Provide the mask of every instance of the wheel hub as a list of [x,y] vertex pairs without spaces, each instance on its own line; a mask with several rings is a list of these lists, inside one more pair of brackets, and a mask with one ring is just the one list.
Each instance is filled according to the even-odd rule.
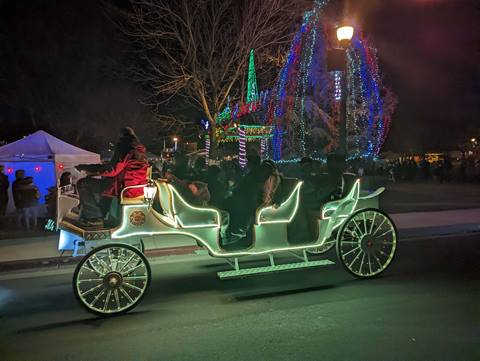
[[110,289],[114,289],[120,287],[123,281],[123,278],[121,274],[117,272],[109,272],[104,276],[104,280],[103,280],[105,287],[109,288]]
[[368,252],[373,252],[376,246],[376,243],[374,238],[372,234],[367,234],[363,236],[360,242],[361,247],[363,251]]

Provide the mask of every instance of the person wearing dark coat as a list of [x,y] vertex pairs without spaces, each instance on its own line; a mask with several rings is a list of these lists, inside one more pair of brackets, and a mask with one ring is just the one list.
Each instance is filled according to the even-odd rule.
[[38,201],[40,197],[40,193],[38,188],[33,181],[33,177],[25,177],[25,170],[17,170],[16,175],[15,173],[16,179],[12,185],[12,191],[15,205],[17,212],[17,225],[20,229],[22,219],[27,230],[31,228],[30,224],[34,230],[37,225],[37,211]]
[[9,183],[8,176],[7,176],[3,173],[4,171],[4,165],[0,165],[0,216],[5,216],[8,202],[8,193]]
[[223,240],[223,245],[237,242],[243,238],[250,242],[249,232],[251,234],[251,229],[254,222],[256,211],[258,207],[274,206],[275,207],[280,204],[281,199],[278,197],[283,193],[279,190],[281,186],[280,176],[274,163],[270,161],[264,161],[261,165],[247,174],[239,183],[238,187],[234,189],[232,197],[226,201],[228,210],[230,215],[230,222],[227,239]]

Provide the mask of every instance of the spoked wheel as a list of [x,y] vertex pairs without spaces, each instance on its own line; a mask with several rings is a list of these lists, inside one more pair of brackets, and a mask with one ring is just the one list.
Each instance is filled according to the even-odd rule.
[[124,244],[108,244],[97,248],[88,253],[76,267],[73,278],[73,287],[75,295],[81,304],[94,314],[105,316],[115,315],[129,311],[139,303],[149,285],[151,277],[150,265],[144,255],[135,247]]
[[350,216],[343,225],[338,235],[337,248],[337,255],[339,259],[348,271],[358,277],[367,278],[377,276],[389,266],[393,259],[397,246],[397,232],[394,224],[388,215],[377,209],[365,209],[357,212]]
[[314,248],[311,248],[307,249],[307,252],[311,254],[317,254],[317,255],[326,253],[332,249],[335,245],[336,243],[336,239],[327,239],[322,245]]

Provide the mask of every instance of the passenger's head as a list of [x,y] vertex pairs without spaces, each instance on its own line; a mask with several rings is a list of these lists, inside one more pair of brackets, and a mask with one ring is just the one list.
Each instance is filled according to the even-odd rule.
[[312,167],[313,165],[313,160],[311,158],[307,157],[303,157],[300,161],[299,164],[302,170],[303,169],[307,169]]
[[63,172],[60,177],[60,186],[64,186],[68,185],[72,183],[71,177],[71,173],[67,171],[65,172]]
[[25,178],[25,170],[21,169],[20,169],[15,172],[15,178],[21,180]]
[[203,170],[205,167],[205,160],[203,158],[199,157],[197,157],[193,165],[193,168],[198,171]]
[[261,180],[265,180],[272,175],[273,175],[277,172],[277,168],[274,162],[270,160],[266,160],[261,163],[261,164],[259,168],[259,176]]
[[136,135],[134,131],[131,127],[126,126],[126,127],[121,128],[120,132],[122,137],[136,137]]
[[345,156],[341,155],[341,154],[332,153],[327,156],[327,169],[329,173],[343,173],[345,169]]
[[252,153],[247,155],[247,163],[250,169],[257,168],[261,163],[261,159],[259,155],[255,153]]
[[184,153],[180,152],[176,152],[174,156],[174,163],[176,167],[187,167],[188,165],[188,159]]

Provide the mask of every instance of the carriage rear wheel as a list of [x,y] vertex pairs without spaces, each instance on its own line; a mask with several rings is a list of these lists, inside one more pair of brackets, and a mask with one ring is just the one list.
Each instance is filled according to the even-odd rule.
[[364,278],[368,278],[376,276],[383,272],[391,263],[396,252],[398,236],[394,223],[387,214],[377,209],[363,209],[353,214],[346,220],[337,236],[337,255],[340,261],[348,271],[358,277]]
[[73,278],[73,287],[76,298],[89,311],[95,314],[105,316],[112,316],[129,311],[137,305],[144,295],[149,285],[151,277],[150,265],[144,255],[135,247],[125,244],[109,244],[98,247],[87,254],[76,267]]

